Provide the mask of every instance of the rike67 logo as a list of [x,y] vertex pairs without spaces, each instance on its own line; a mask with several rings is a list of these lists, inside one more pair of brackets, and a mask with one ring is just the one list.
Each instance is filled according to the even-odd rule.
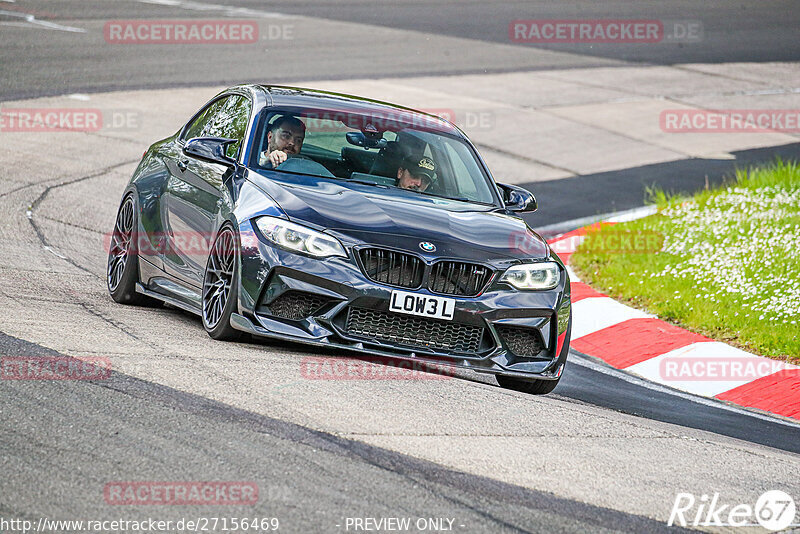
[[778,490],[772,490],[764,493],[757,499],[754,506],[748,503],[733,504],[721,502],[719,493],[715,493],[711,496],[704,494],[698,499],[692,493],[680,493],[676,496],[668,522],[668,526],[678,525],[684,527],[749,527],[760,526],[771,531],[783,530],[792,526],[800,526],[795,520],[796,508],[793,498],[785,492]]

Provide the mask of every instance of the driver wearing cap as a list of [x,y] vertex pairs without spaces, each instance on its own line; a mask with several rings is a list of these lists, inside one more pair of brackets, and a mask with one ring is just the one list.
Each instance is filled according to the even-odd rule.
[[409,156],[404,158],[399,167],[397,173],[397,187],[405,189],[423,192],[430,187],[431,183],[434,179],[436,170],[435,164],[431,158],[424,156]]

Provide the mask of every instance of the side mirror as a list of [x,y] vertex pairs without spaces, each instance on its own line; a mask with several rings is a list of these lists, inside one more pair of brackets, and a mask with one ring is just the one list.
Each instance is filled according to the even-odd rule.
[[238,140],[234,139],[211,137],[205,137],[203,138],[193,138],[187,141],[183,149],[184,153],[198,159],[231,167],[237,167],[236,161],[226,155],[227,147],[231,144],[238,142]]
[[509,211],[518,212],[533,212],[537,210],[537,202],[533,194],[529,191],[523,188],[512,185],[498,183],[506,207]]

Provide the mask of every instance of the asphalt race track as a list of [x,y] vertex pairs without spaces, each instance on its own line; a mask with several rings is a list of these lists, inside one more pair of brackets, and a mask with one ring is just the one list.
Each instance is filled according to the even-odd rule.
[[[4,77],[1,97],[62,94],[66,92],[103,91],[123,88],[204,85],[225,85],[229,82],[286,82],[302,80],[348,78],[359,76],[474,73],[596,66],[618,66],[634,61],[650,64],[792,61],[800,57],[800,14],[791,0],[764,0],[755,5],[741,1],[693,2],[686,0],[669,2],[651,1],[631,3],[619,0],[600,3],[523,1],[495,3],[476,0],[451,0],[432,3],[424,0],[393,2],[371,0],[298,2],[294,1],[224,0],[205,2],[163,0],[81,1],[18,0],[14,6],[7,2],[0,3],[0,20],[17,23],[14,13],[31,13],[46,21],[55,18],[64,25],[87,30],[102,30],[105,21],[144,18],[210,18],[224,16],[260,17],[264,21],[261,36],[263,46],[235,51],[223,46],[200,48],[174,47],[166,54],[156,47],[90,46],[102,42],[102,31],[75,36],[63,31],[23,32],[4,26],[0,56]],[[478,43],[508,45],[508,22],[519,19],[617,18],[701,21],[704,40],[698,45],[679,42],[654,46],[645,44],[600,46],[589,44],[523,45],[505,50],[503,57],[480,52]],[[474,45],[467,56],[457,48],[435,46],[446,37],[469,39]],[[294,39],[286,41],[269,32],[268,25],[277,26],[293,23]],[[288,14],[328,21],[308,28]],[[233,13],[225,7],[250,9]],[[333,39],[336,47],[325,47]]]
[[[311,380],[302,373],[302,362],[317,356],[354,359],[368,368],[389,369],[393,362],[269,341],[216,342],[207,337],[198,318],[172,308],[139,308],[116,305],[106,291],[104,237],[112,227],[121,192],[148,144],[173,132],[221,87],[247,81],[311,84],[423,107],[490,110],[491,128],[465,127],[491,165],[535,192],[541,208],[527,219],[539,228],[642,206],[648,185],[687,192],[721,181],[740,165],[800,156],[800,135],[728,136],[703,153],[696,141],[665,140],[630,121],[603,129],[580,117],[604,112],[634,118],[653,103],[748,106],[798,107],[800,76],[800,62],[800,11],[793,2],[579,2],[375,1],[127,0],[1,0],[0,5],[0,108],[91,106],[133,115],[134,123],[85,133],[0,131],[0,310],[0,356],[109,357],[114,371],[109,379],[92,381],[0,381],[0,519],[171,519],[226,517],[278,518],[285,532],[354,532],[353,518],[442,518],[456,532],[656,532],[681,530],[667,524],[677,494],[717,495],[724,504],[754,503],[765,491],[779,489],[800,498],[800,424],[656,386],[573,352],[561,383],[550,396],[534,397],[498,388],[492,378],[464,371],[452,378],[423,373],[405,380]],[[649,45],[528,45],[508,42],[509,21],[532,19],[633,18],[702,22],[702,42]],[[257,19],[262,40],[246,46],[131,46],[107,44],[103,25],[112,19]],[[256,483],[260,495],[255,505],[118,506],[104,500],[104,486],[117,481],[242,481]],[[566,138],[573,132],[598,141],[605,161],[551,133],[536,137],[540,121],[562,121]],[[536,91],[561,93],[532,106],[505,83]],[[502,121],[529,112],[536,127]],[[525,149],[554,136],[553,149]],[[701,530],[743,532],[743,528],[700,526]]]

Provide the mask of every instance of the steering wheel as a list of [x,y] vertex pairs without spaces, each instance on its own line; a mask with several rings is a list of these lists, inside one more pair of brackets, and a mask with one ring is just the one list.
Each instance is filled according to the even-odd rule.
[[290,172],[332,178],[336,177],[323,165],[313,160],[303,157],[291,157],[276,167],[274,169]]

